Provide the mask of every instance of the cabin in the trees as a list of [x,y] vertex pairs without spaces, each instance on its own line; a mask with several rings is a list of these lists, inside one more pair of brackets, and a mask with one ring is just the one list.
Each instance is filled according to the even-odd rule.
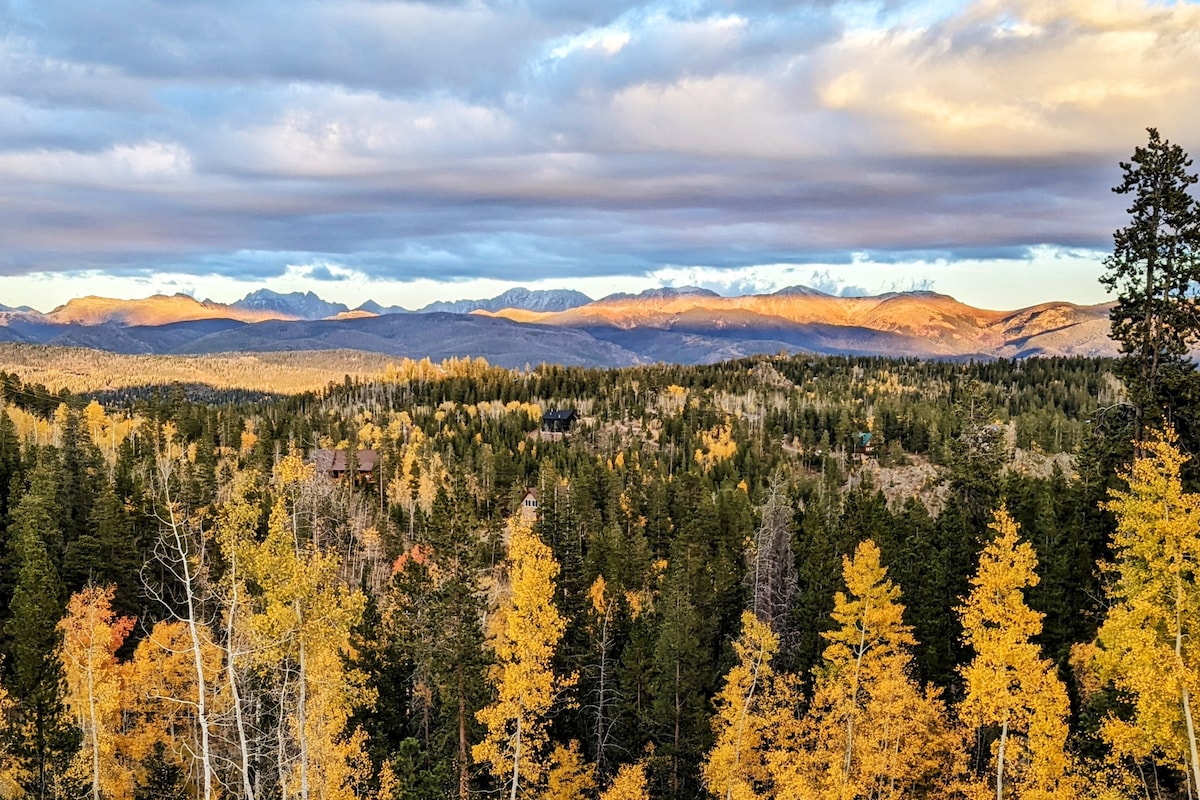
[[858,456],[865,457],[876,457],[875,436],[870,432],[860,432],[855,435],[853,445],[853,453]]
[[317,471],[335,479],[341,478],[347,471],[350,461],[354,462],[358,480],[369,480],[373,471],[379,460],[378,451],[370,449],[353,451],[353,459],[348,451],[341,450],[318,449],[311,452],[310,459]]
[[539,504],[538,499],[538,492],[536,488],[531,488],[526,491],[521,500],[519,510],[520,515],[523,519],[531,521],[535,520],[537,516]]
[[577,411],[571,409],[564,410],[549,410],[544,413],[542,419],[542,432],[547,433],[564,433],[568,432],[578,419]]

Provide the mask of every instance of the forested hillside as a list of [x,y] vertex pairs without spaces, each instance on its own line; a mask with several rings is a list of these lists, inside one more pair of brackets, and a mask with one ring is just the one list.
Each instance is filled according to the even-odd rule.
[[[161,387],[103,396],[46,389],[6,373],[0,422],[0,612],[3,650],[0,796],[124,798],[655,798],[1002,797],[1184,796],[1196,761],[1178,697],[1198,688],[1193,624],[1199,497],[1182,492],[1191,468],[1167,438],[1147,446],[1130,474],[1132,420],[1112,362],[1071,358],[974,364],[780,356],[697,367],[495,369],[481,361],[403,362],[372,378],[342,378],[318,392],[281,396]],[[541,433],[542,414],[550,409],[575,409],[580,419],[567,434]],[[347,450],[345,475],[320,471],[314,450]]]

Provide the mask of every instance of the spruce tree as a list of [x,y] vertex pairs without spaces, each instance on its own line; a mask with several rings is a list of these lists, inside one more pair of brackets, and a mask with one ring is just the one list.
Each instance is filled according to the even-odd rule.
[[1129,225],[1114,232],[1114,252],[1104,261],[1108,271],[1100,278],[1108,291],[1118,295],[1111,312],[1112,332],[1124,355],[1120,371],[1135,409],[1138,439],[1147,426],[1164,420],[1180,427],[1186,420],[1183,414],[1196,397],[1196,366],[1187,356],[1189,349],[1200,337],[1200,301],[1195,288],[1200,279],[1200,205],[1188,194],[1198,175],[1188,172],[1194,162],[1182,148],[1161,137],[1156,129],[1148,128],[1148,144],[1137,147],[1130,161],[1120,163],[1124,179],[1112,191],[1132,197]]

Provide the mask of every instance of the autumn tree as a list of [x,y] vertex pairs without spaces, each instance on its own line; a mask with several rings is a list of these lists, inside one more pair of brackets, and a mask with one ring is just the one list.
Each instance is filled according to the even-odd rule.
[[1108,271],[1100,279],[1109,292],[1117,291],[1117,299],[1110,313],[1113,337],[1119,342],[1124,356],[1121,372],[1135,410],[1139,440],[1145,427],[1164,419],[1171,424],[1182,424],[1183,404],[1194,391],[1195,364],[1186,354],[1200,336],[1200,298],[1195,290],[1200,279],[1200,207],[1188,191],[1198,181],[1197,174],[1188,172],[1194,162],[1180,146],[1163,139],[1155,128],[1149,128],[1147,145],[1136,147],[1130,162],[1120,162],[1123,178],[1113,192],[1132,196],[1129,225],[1114,232],[1113,253],[1104,261]]
[[991,527],[995,535],[981,553],[978,570],[971,580],[972,590],[960,610],[966,643],[975,652],[971,662],[960,668],[967,693],[958,711],[965,724],[977,730],[999,728],[998,739],[993,743],[994,787],[997,800],[1005,798],[1070,798],[1076,794],[1066,752],[1069,706],[1066,689],[1057,676],[1053,662],[1041,657],[1041,648],[1033,641],[1041,632],[1043,614],[1026,606],[1023,590],[1038,584],[1036,553],[1028,542],[1019,540],[1018,527],[1003,506],[995,512]]
[[781,750],[775,757],[782,797],[890,798],[947,796],[963,765],[961,737],[947,725],[946,707],[935,689],[919,687],[911,675],[911,649],[915,643],[909,626],[903,622],[903,605],[899,603],[900,591],[886,576],[877,546],[870,539],[857,546],[853,558],[844,558],[843,575],[847,591],[835,595],[834,629],[824,634],[829,643],[817,672],[811,705],[799,736],[799,747]]
[[741,634],[733,644],[737,662],[726,675],[724,685],[714,700],[716,711],[713,721],[716,742],[701,767],[701,776],[711,796],[725,800],[750,800],[769,796],[775,773],[772,757],[795,732],[795,713],[799,698],[797,682],[788,675],[776,673],[771,662],[778,649],[778,638],[768,623],[748,611],[743,614]]
[[499,611],[494,648],[497,662],[491,670],[497,693],[497,701],[476,713],[486,732],[483,740],[472,748],[475,761],[487,764],[491,773],[504,784],[509,797],[513,800],[525,793],[537,793],[547,772],[547,719],[560,692],[574,680],[555,675],[552,666],[555,649],[567,625],[553,603],[558,566],[550,550],[521,519],[512,520],[507,558],[509,597]]
[[73,595],[68,603],[66,616],[57,624],[61,639],[60,659],[63,665],[66,687],[65,701],[75,718],[83,740],[82,747],[76,758],[77,771],[87,776],[92,800],[127,796],[132,787],[131,774],[116,759],[116,740],[121,720],[121,675],[116,653],[133,626],[134,620],[128,617],[116,618],[110,605],[116,588],[91,586]]
[[[255,635],[255,656],[258,669],[272,680],[280,701],[277,735],[280,786],[285,795],[307,800],[312,797],[336,800],[353,797],[353,784],[362,776],[363,734],[343,736],[353,708],[369,696],[364,675],[346,664],[352,628],[360,621],[365,601],[360,592],[350,590],[338,580],[339,557],[321,550],[294,527],[294,518],[283,493],[277,497],[270,515],[266,539],[246,549],[241,558],[246,577],[261,589],[255,613],[247,620]],[[292,481],[303,481],[308,474],[298,456],[285,457],[276,469],[283,490]]]
[[1129,489],[1111,491],[1107,507],[1116,516],[1117,526],[1112,542],[1114,561],[1109,567],[1108,611],[1098,633],[1094,664],[1101,679],[1112,684],[1130,704],[1129,715],[1109,715],[1101,729],[1115,756],[1142,761],[1156,757],[1187,772],[1194,792],[1200,790],[1200,766],[1193,701],[1200,688],[1200,588],[1195,567],[1200,561],[1200,495],[1183,491],[1179,471],[1187,459],[1178,450],[1172,429],[1154,433],[1143,443],[1145,455],[1136,459],[1131,468],[1123,473]]

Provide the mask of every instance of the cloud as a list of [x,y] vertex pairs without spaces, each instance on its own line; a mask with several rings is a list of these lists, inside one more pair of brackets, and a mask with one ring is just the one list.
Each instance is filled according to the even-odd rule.
[[941,284],[938,264],[1029,263],[1038,247],[1097,254],[1123,219],[1116,162],[1144,140],[1148,123],[1195,153],[1200,149],[1200,118],[1183,99],[1200,95],[1200,5],[1130,0],[977,0],[963,4],[676,0],[600,3],[577,0],[464,0],[457,2],[220,0],[204,3],[122,0],[91,6],[60,0],[6,4],[0,25],[0,274],[95,271],[338,282],[391,281],[686,280],[730,292],[775,284],[761,265],[792,265],[791,282],[825,281],[836,293]]

